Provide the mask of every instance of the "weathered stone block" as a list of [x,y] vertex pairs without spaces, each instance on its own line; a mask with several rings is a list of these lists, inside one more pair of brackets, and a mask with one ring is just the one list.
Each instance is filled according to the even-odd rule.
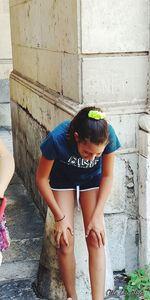
[[125,181],[126,191],[125,212],[132,218],[136,218],[138,214],[138,154],[136,153],[129,153],[131,154],[126,154],[122,156],[123,161],[124,160],[126,168]]
[[40,0],[40,9],[42,22],[41,23],[42,48],[51,49],[49,50],[55,51],[71,53],[77,53],[78,30],[77,25],[77,1],[70,1],[66,0],[60,1],[54,1]]
[[140,218],[141,234],[141,241],[139,249],[139,254],[140,266],[142,267],[150,264],[150,232],[150,220],[147,220],[142,217]]
[[37,80],[47,88],[49,88],[56,91],[56,92],[61,93],[62,84],[61,81],[61,54],[56,52],[53,52],[42,49],[43,50],[37,50],[38,64],[37,72],[38,72],[37,76]]
[[14,30],[13,29],[12,37],[13,43],[18,44],[29,47],[33,47],[47,49],[52,51],[73,53],[77,53],[78,32],[77,25],[77,5],[76,1],[70,1],[66,0],[62,1],[51,1],[47,0],[31,1],[10,1],[11,11],[11,23],[14,29],[15,27],[19,35],[14,34]]
[[138,149],[138,134],[139,128],[138,121],[140,114],[130,114],[132,113],[119,115],[114,115],[108,112],[109,113],[106,113],[108,119],[114,128],[119,139],[121,144],[121,150],[123,150],[127,152],[132,150],[133,149],[132,151],[135,151],[135,149]]
[[119,271],[124,269],[128,272],[132,271],[137,268],[138,260],[138,239],[137,242],[139,230],[138,225],[138,221],[135,219],[128,217],[125,213],[123,214],[119,214],[107,215],[106,213],[105,218],[106,227],[108,238],[108,243],[113,270],[115,271]]
[[106,201],[105,212],[106,213],[125,213],[135,218],[138,211],[137,199],[138,195],[137,174],[138,163],[138,159],[137,154],[131,153],[133,154],[122,154],[119,156],[117,155],[115,164],[114,173],[114,177],[112,190],[108,200]]
[[[132,271],[136,269],[138,264],[138,236],[139,230],[138,223],[137,219],[132,219],[126,215],[124,214],[117,214],[109,215],[105,214],[105,220],[108,239],[108,244],[110,255],[113,270],[116,271],[120,271],[124,269],[128,272]],[[137,237],[137,242],[136,240]]]
[[[1,269],[0,277],[0,281],[15,280],[23,279],[27,279],[30,278],[30,280],[34,279],[38,269],[38,265],[39,263],[40,262],[32,260],[34,261],[17,261],[15,262],[2,264]],[[22,272],[19,271],[21,270]]]
[[[38,71],[37,73],[38,67],[38,58],[36,49],[32,48],[23,47],[18,45],[14,45],[13,48],[13,68],[18,72],[24,76],[25,76],[35,81],[39,80],[38,79]],[[31,63],[32,60],[32,65]]]
[[122,56],[118,57],[114,56],[110,57],[106,56],[99,56],[95,57],[84,57],[82,63],[83,92],[83,100],[85,104],[90,104],[91,102],[99,104],[103,103],[111,105],[114,101],[117,106],[118,101],[122,103],[128,102],[131,107],[132,103],[134,106],[134,100],[139,101],[144,98],[146,103],[147,96],[147,85],[149,68],[148,65],[148,56]]
[[139,220],[131,218],[129,218],[127,222],[126,234],[125,241],[125,246],[124,244],[125,250],[125,268],[126,272],[132,272],[132,271],[137,269],[138,268],[139,258],[139,234],[140,236],[139,228]]
[[63,91],[62,92],[64,96],[79,102],[81,97],[80,92],[80,79],[81,73],[80,69],[79,58],[77,55],[69,54],[66,53],[62,55],[62,87]]
[[[20,43],[21,37],[21,30],[20,25],[18,26],[19,11],[17,7],[18,6],[13,5],[12,7],[10,3],[10,24],[11,34],[12,50],[13,50],[14,43],[15,44],[22,44]],[[18,15],[18,19],[17,17]],[[13,31],[12,29],[13,27]]]
[[13,28],[12,35],[12,40],[13,44],[18,44],[25,47],[34,47],[39,48],[41,44],[41,22],[39,22],[40,18],[41,18],[40,13],[40,2],[38,1],[19,1],[21,2],[15,1],[17,2],[12,3],[10,11],[11,13],[11,27]]
[[[6,299],[12,298],[16,299],[20,297],[22,298],[20,299],[28,299],[37,300],[37,297],[32,287],[31,286],[31,279],[27,279],[23,278],[20,281],[18,277],[17,280],[4,281],[0,282],[0,295],[1,299],[8,298]],[[22,269],[20,269],[20,272],[22,272]],[[33,277],[32,280],[33,282]]]
[[127,215],[123,214],[115,214],[111,215],[106,215],[105,218],[106,227],[108,238],[108,244],[110,252],[112,264],[112,267],[114,271],[119,271],[125,269],[126,265],[125,258],[125,243],[127,227],[127,222],[128,218]]
[[119,1],[111,2],[108,0],[98,1],[100,0],[81,0],[81,16],[82,24],[81,22],[82,45],[82,53],[90,53],[127,52],[148,51],[149,47],[149,14],[148,16],[149,8],[149,2],[146,0],[137,0],[135,4],[135,0]]
[[148,133],[142,130],[139,130],[139,151],[140,155],[144,156],[146,158],[150,158],[150,133]]

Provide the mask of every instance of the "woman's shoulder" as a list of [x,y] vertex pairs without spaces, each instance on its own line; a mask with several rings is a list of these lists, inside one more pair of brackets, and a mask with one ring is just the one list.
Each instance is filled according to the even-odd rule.
[[109,142],[105,148],[104,152],[103,153],[103,154],[107,154],[115,151],[120,148],[121,145],[117,135],[115,131],[115,130],[111,124],[108,124],[108,128]]
[[67,133],[69,128],[70,122],[70,120],[66,120],[61,123],[50,132],[49,131],[49,135],[48,136],[53,139],[54,143],[61,143],[66,140]]
[[55,145],[59,143],[63,143],[61,142],[65,141],[68,130],[70,124],[70,120],[66,120],[62,122],[58,125],[51,131],[49,131],[45,139],[44,138],[44,143],[50,143],[48,144],[53,143],[51,144]]
[[109,123],[108,124],[108,130],[109,134],[112,133],[116,132],[115,131],[114,127]]
[[53,136],[58,135],[65,133],[66,135],[67,132],[71,121],[70,120],[66,120],[62,122],[51,131],[52,135],[55,135]]
[[50,131],[46,137],[42,142],[40,146],[42,153],[48,160],[52,159],[56,159],[59,152],[64,146],[65,148],[66,140],[66,134],[68,130],[70,122],[71,121],[67,120],[61,123],[51,131]]

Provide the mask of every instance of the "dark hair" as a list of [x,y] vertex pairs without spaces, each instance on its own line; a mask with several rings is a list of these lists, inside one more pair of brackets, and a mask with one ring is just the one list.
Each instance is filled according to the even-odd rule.
[[108,141],[108,125],[106,120],[105,119],[97,120],[88,117],[89,110],[93,110],[102,112],[100,108],[97,108],[92,106],[90,107],[86,107],[79,111],[75,117],[73,119],[70,124],[67,136],[70,141],[75,139],[74,138],[74,133],[77,132],[79,136],[79,142],[87,141],[87,140],[97,145],[102,144]]

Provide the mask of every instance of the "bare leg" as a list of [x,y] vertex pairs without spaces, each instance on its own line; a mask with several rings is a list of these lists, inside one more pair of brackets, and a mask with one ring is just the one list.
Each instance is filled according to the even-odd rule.
[[[87,244],[89,255],[89,268],[91,284],[92,294],[92,300],[102,300],[104,299],[105,277],[105,252],[104,247],[99,248],[98,245],[96,234],[92,231],[91,231],[87,239]],[[83,216],[85,229],[85,231],[91,219],[94,210],[96,206],[96,202],[98,190],[94,189],[95,190],[84,191],[86,192],[81,192],[80,200]]]
[[[60,247],[58,250],[58,255],[59,263],[63,281],[67,292],[67,297],[71,297],[72,299],[73,300],[77,300],[77,297],[75,289],[75,266],[74,245],[74,239],[69,230],[68,229],[68,234],[69,246],[66,246],[65,242],[61,238]],[[58,204],[61,208],[68,221],[72,226],[73,227],[74,206],[74,191],[53,191],[54,195],[55,198]]]

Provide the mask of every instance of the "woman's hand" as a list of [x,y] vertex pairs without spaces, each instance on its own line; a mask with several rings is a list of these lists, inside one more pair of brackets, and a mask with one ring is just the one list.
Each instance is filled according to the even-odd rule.
[[62,236],[63,238],[63,239],[66,245],[69,246],[69,243],[67,231],[69,230],[71,234],[72,235],[73,235],[73,231],[72,227],[66,219],[66,216],[63,220],[56,222],[55,221],[54,233],[55,239],[57,246],[57,248],[60,248],[60,240]]
[[105,234],[104,223],[104,219],[103,215],[94,216],[94,214],[87,228],[86,233],[86,237],[87,239],[91,231],[95,232],[97,238],[98,246],[99,247],[101,247],[105,245]]

